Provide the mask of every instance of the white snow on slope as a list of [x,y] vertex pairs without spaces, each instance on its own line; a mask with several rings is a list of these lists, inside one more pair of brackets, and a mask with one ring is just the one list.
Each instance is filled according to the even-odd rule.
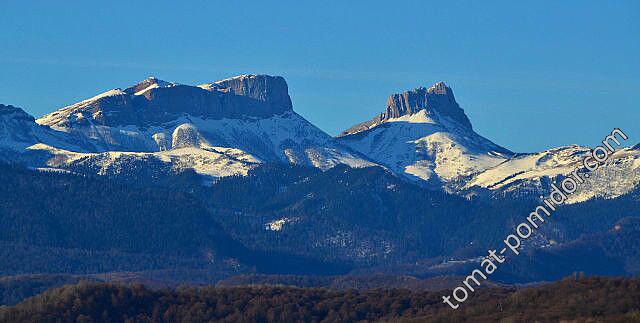
[[289,224],[297,222],[300,219],[296,218],[291,218],[285,217],[266,223],[265,226],[265,230],[272,231],[280,231],[284,228],[285,224]]
[[409,174],[423,180],[438,180],[448,181],[475,173],[499,164],[509,157],[502,149],[474,132],[464,128],[445,117],[432,117],[423,109],[414,114],[391,119],[364,132],[341,138],[343,143],[371,158],[372,160],[389,167],[396,172]]
[[602,167],[592,173],[588,180],[580,187],[578,191],[569,197],[569,203],[583,202],[592,198],[597,197],[609,199],[617,197],[630,192],[640,185],[640,150],[631,148],[624,148],[612,154],[605,167]]
[[125,94],[120,88],[116,88],[102,93],[95,96],[91,98],[81,101],[79,104],[96,101],[97,100],[101,98],[112,96],[121,95]]
[[[53,125],[64,120],[71,112],[82,107],[88,106],[97,100],[102,98],[107,97],[122,95],[127,95],[120,88],[116,88],[102,93],[90,98],[76,103],[62,108],[54,112],[48,114],[36,120],[36,123],[43,125]],[[53,129],[60,131],[64,131],[67,129],[59,127],[52,126]]]
[[[340,138],[343,143],[360,152],[374,161],[387,166],[397,173],[406,175],[410,178],[422,180],[436,184],[451,192],[461,194],[481,188],[496,192],[537,197],[549,193],[549,185],[562,179],[581,166],[583,158],[590,153],[590,149],[574,145],[555,148],[537,153],[513,155],[469,129],[447,118],[440,116],[437,111],[428,114],[424,109],[416,113],[388,120],[371,125],[368,130]],[[638,149],[626,148],[615,153],[608,164],[592,175],[588,182],[580,186],[580,190],[569,197],[568,203],[575,203],[598,197],[605,198],[614,198],[631,191],[640,184],[640,153]]]
[[[290,112],[268,118],[242,119],[204,119],[187,115],[164,125],[150,127],[143,129],[134,126],[118,127],[109,127],[90,123],[85,127],[63,130],[69,133],[74,133],[92,139],[96,144],[98,152],[114,151],[143,152],[156,152],[171,149],[176,143],[168,140],[175,141],[175,133],[178,128],[183,135],[193,131],[192,136],[197,136],[197,144],[192,144],[199,148],[218,147],[234,148],[262,162],[277,161],[311,166],[327,169],[341,163],[356,167],[372,166],[374,164],[348,151],[336,143],[335,140],[294,112]],[[188,141],[196,139],[181,138]]]
[[[547,191],[542,189],[542,182],[546,179],[556,183],[568,176],[578,169],[584,169],[583,162],[584,158],[592,153],[589,148],[574,145],[551,149],[539,153],[520,155],[476,175],[466,183],[464,189],[469,189],[475,186],[496,190],[501,190],[506,192],[525,189],[541,195],[547,195]],[[573,203],[582,202],[596,197],[605,198],[614,198],[629,192],[640,184],[640,151],[629,148],[624,148],[611,155],[607,163],[594,172],[589,174],[584,183],[580,184],[577,191],[569,196],[567,203]]]
[[588,148],[577,146],[568,146],[547,150],[539,153],[519,155],[479,174],[466,184],[467,188],[474,186],[478,186],[493,189],[498,189],[523,179],[538,179],[545,176],[550,177],[554,177],[560,175],[570,174],[574,169],[582,160],[590,150]]
[[256,76],[257,75],[249,74],[243,74],[237,76],[231,77],[221,80],[216,81],[211,83],[206,83],[198,85],[196,86],[198,87],[206,90],[211,91],[215,89],[217,90],[228,91],[228,89],[223,88],[219,85],[223,83],[234,80],[242,80]]
[[[178,115],[174,120],[161,124],[154,123],[146,126],[106,126],[96,123],[95,116],[85,115],[73,111],[84,108],[101,98],[109,96],[125,95],[135,88],[135,95],[143,95],[152,89],[173,87],[177,85],[151,77],[123,91],[116,89],[66,107],[38,119],[37,123],[44,125],[54,125],[53,129],[75,138],[83,138],[91,145],[76,153],[105,153],[109,152],[152,153],[177,150],[184,148],[237,150],[237,154],[245,157],[237,159],[242,162],[248,159],[259,162],[282,162],[317,167],[325,170],[339,164],[346,164],[353,167],[371,166],[376,165],[364,157],[339,144],[336,140],[294,112],[290,111],[269,117],[247,117],[220,119],[195,117],[187,114]],[[201,85],[200,88],[208,89],[219,88],[219,84],[229,80],[244,79],[253,76],[249,75],[241,75],[229,79]],[[117,100],[105,104],[118,104]]]
[[191,147],[153,153],[127,152],[81,153],[56,148],[43,144],[36,144],[27,149],[33,151],[42,151],[50,153],[52,157],[46,162],[48,167],[59,169],[76,165],[81,162],[93,164],[99,168],[97,175],[116,174],[127,171],[128,164],[132,159],[142,161],[150,159],[155,159],[170,165],[173,170],[177,171],[192,169],[199,174],[215,178],[236,175],[246,176],[249,170],[256,166],[258,161],[247,155],[232,149],[217,147],[206,149]]
[[35,123],[31,116],[20,110],[18,112],[0,115],[0,149],[6,149],[11,150],[17,153],[21,153],[30,146],[37,143],[44,142],[63,148],[75,150],[80,150],[86,145],[80,140],[70,138],[67,134],[58,132],[46,127],[41,126]]

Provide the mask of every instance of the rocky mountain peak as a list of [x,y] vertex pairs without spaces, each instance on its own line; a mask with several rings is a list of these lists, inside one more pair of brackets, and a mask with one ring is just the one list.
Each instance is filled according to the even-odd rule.
[[444,117],[454,122],[467,129],[472,130],[472,126],[464,111],[458,104],[455,99],[452,89],[443,82],[438,82],[428,88],[424,87],[420,87],[412,90],[390,95],[387,101],[386,108],[380,115],[369,121],[354,126],[343,132],[341,136],[357,133],[393,119],[411,115],[424,109],[428,116],[434,120],[439,120]]
[[471,124],[467,117],[456,101],[452,90],[443,82],[439,82],[428,88],[422,87],[413,90],[391,95],[388,100],[386,110],[380,117],[381,121],[413,114],[421,110],[425,110],[430,116],[448,117],[462,125],[468,128],[472,128]]
[[453,95],[451,88],[447,86],[444,82],[438,82],[433,85],[427,89],[428,92],[443,95]]

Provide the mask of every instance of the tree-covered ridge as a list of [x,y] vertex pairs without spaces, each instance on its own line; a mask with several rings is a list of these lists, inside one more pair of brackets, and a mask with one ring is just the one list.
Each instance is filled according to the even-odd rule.
[[129,286],[99,283],[81,283],[51,290],[27,300],[15,306],[0,309],[0,322],[228,322],[347,322],[387,320],[392,321],[431,322],[480,322],[501,321],[505,322],[562,321],[633,322],[640,321],[640,279],[594,278],[569,278],[552,284],[518,290],[501,288],[483,289],[459,309],[454,311],[442,303],[439,292],[412,292],[408,290],[377,290],[363,291],[349,290],[305,289],[282,287],[255,287],[221,288],[210,287],[155,290],[150,290],[140,285]]
[[[192,273],[178,275],[180,280],[210,284],[229,276],[250,272],[266,274],[337,275],[352,272],[368,274],[380,272],[390,275],[407,275],[423,278],[445,275],[467,275],[470,262],[503,239],[505,234],[531,210],[537,201],[475,198],[470,200],[406,182],[377,167],[357,169],[339,166],[323,172],[316,169],[282,165],[265,165],[250,172],[249,176],[223,178],[211,186],[203,186],[185,174],[156,181],[148,178],[135,183],[109,178],[38,172],[18,166],[0,165],[0,237],[0,275],[11,275],[41,273],[90,274],[109,272],[139,272],[142,277],[149,271],[168,270]],[[622,275],[640,273],[640,256],[632,251],[639,241],[632,220],[620,221],[638,212],[638,194],[632,193],[614,200],[594,200],[560,208],[548,222],[543,237],[536,237],[521,256],[503,268],[492,279],[509,282],[525,282],[557,279],[576,271],[600,275]],[[589,251],[594,250],[606,260],[593,265]],[[207,270],[206,279],[189,278]],[[527,253],[540,246],[545,246],[542,253]],[[279,221],[277,231],[268,224]],[[619,223],[620,230],[612,230]]]
[[6,275],[29,273],[49,273],[86,274],[115,271],[136,271],[167,268],[214,268],[224,273],[226,265],[222,261],[240,248],[224,232],[217,224],[200,201],[185,192],[157,187],[135,187],[116,181],[98,178],[63,174],[37,172],[17,166],[0,165],[0,230],[0,273]]

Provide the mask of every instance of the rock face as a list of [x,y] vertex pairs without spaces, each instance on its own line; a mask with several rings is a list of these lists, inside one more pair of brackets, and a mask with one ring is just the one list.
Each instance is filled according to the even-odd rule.
[[267,103],[273,107],[275,113],[281,113],[287,111],[292,110],[292,103],[288,93],[288,87],[286,81],[281,76],[255,75],[243,75],[241,76],[218,81],[210,85],[212,87],[216,86],[223,91],[230,91],[235,95],[247,97]]
[[378,124],[383,123],[391,119],[411,115],[423,110],[432,118],[444,117],[449,118],[464,127],[472,130],[472,125],[467,117],[456,101],[452,90],[443,82],[439,82],[428,88],[422,87],[413,90],[391,95],[388,99],[385,111],[378,116],[371,120],[354,126],[341,133],[341,136],[352,134],[366,130]]
[[198,86],[190,86],[162,81],[152,77],[124,90],[115,89],[49,114],[38,120],[39,124],[63,128],[93,124],[112,127],[132,125],[137,126],[152,126],[173,120],[183,115],[188,115],[208,119],[220,119],[229,118],[234,119],[255,117],[262,118],[281,114],[293,109],[286,82],[282,77],[263,75],[243,75],[237,77]]

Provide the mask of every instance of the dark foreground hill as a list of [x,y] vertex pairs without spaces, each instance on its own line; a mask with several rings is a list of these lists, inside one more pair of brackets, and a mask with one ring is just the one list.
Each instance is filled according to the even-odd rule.
[[442,303],[440,292],[413,292],[406,290],[374,290],[370,291],[313,289],[304,289],[284,287],[259,287],[219,288],[211,287],[153,291],[140,285],[129,286],[99,283],[81,283],[50,290],[14,306],[0,309],[0,322],[226,322],[346,322],[369,321],[420,322],[545,322],[549,321],[640,322],[640,279],[594,278],[567,279],[552,284],[524,289],[493,288],[480,290],[470,300],[455,311]]

